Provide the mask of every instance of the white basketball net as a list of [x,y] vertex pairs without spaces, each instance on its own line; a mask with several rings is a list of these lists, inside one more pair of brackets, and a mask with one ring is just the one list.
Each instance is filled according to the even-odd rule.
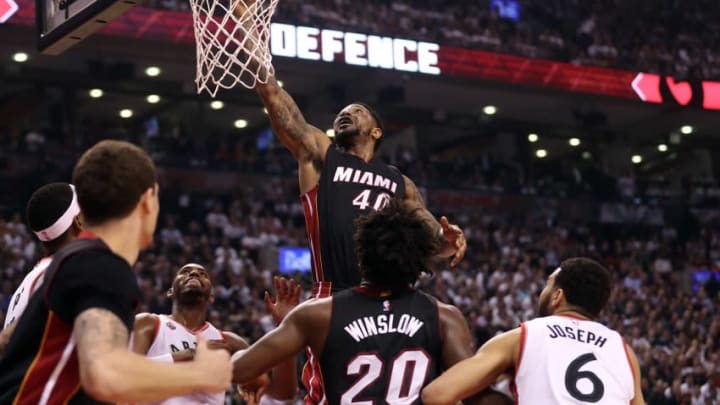
[[269,50],[270,30],[270,21],[279,0],[190,0],[193,16],[194,31],[196,42],[196,55],[197,63],[196,78],[197,92],[201,93],[204,89],[214,98],[219,88],[229,89],[235,87],[238,83],[250,89],[254,88],[258,82],[267,83],[268,78],[274,75],[274,69],[271,63],[271,54]]

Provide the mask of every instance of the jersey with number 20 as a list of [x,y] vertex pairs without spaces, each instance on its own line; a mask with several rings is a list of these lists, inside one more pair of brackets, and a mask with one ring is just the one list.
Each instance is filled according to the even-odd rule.
[[422,292],[410,290],[391,294],[378,293],[363,287],[357,287],[333,294],[331,322],[320,362],[327,404],[349,405],[360,404],[419,405],[421,389],[440,374],[440,362],[442,350],[442,339],[440,335],[438,304],[434,298]]
[[405,198],[405,187],[403,177],[396,169],[383,163],[376,157],[367,162],[356,156],[342,151],[332,144],[327,151],[319,182],[317,186],[301,196],[311,248],[314,280],[322,286],[314,292],[316,296],[328,296],[330,291],[335,292],[358,285],[360,281],[354,241],[355,226],[354,221],[358,216],[383,208],[392,197]]
[[515,377],[516,398],[518,404],[596,404],[611,405],[620,404],[627,405],[634,397],[634,379],[633,372],[624,340],[619,333],[596,322],[572,317],[558,316],[549,316],[535,319],[522,324],[522,344]]

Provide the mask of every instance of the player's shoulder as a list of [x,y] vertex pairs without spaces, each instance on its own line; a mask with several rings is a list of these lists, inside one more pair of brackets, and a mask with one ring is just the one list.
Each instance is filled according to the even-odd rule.
[[134,325],[134,329],[139,330],[151,327],[154,329],[156,325],[160,320],[160,316],[157,314],[146,312],[142,312],[135,315]]
[[435,300],[438,311],[438,315],[441,321],[445,323],[450,322],[452,323],[460,321],[465,322],[465,318],[463,314],[460,309],[453,305],[444,303],[436,299]]
[[323,298],[312,298],[302,303],[296,307],[287,315],[286,319],[291,318],[295,321],[302,322],[307,322],[323,318],[329,318],[332,312],[334,297],[327,297]]

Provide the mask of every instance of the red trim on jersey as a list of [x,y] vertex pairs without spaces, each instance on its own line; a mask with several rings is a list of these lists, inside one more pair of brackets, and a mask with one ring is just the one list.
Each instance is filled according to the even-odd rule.
[[515,368],[514,372],[515,376],[511,384],[511,390],[515,398],[515,405],[519,404],[519,398],[516,381],[517,373],[518,373],[524,351],[525,342],[527,337],[527,332],[525,323],[520,323],[521,332],[520,343],[518,351],[518,356],[516,360]]
[[576,316],[574,315],[563,314],[561,315],[552,315],[555,316],[569,318],[571,319],[583,321],[591,321],[591,320],[585,317]]
[[99,239],[99,237],[95,234],[92,232],[88,230],[82,230],[78,235],[78,239]]
[[319,185],[317,185],[307,192],[302,194],[301,197],[308,236],[310,244],[313,268],[313,276],[315,282],[321,282],[325,281],[321,254],[320,235],[319,217],[317,199]]
[[202,325],[197,328],[193,329],[191,329],[179,322],[172,317],[172,315],[169,315],[168,318],[179,325],[183,327],[187,331],[192,334],[195,335],[200,332],[202,332],[209,328],[211,325],[209,322],[205,321]]
[[633,377],[633,397],[630,402],[631,403],[637,393],[635,393],[636,382],[638,377],[635,373],[635,370],[633,366],[629,350],[628,351],[628,346],[624,338],[621,337],[622,343],[623,341],[623,346],[631,373]]
[[386,289],[382,289],[371,286],[364,285],[360,285],[352,288],[352,290],[356,292],[367,296],[384,298],[385,297],[392,297],[392,290]]
[[[23,380],[12,405],[36,405],[40,400],[46,384],[62,356],[63,351],[69,342],[72,332],[72,326],[57,318],[53,312],[49,311],[42,339],[36,355],[25,374]],[[56,381],[54,389],[50,396],[49,404],[58,404],[65,403],[77,391],[79,384],[79,368],[76,354],[74,349],[70,359]]]
[[[33,281],[32,280],[31,286],[29,292],[29,296],[32,296],[33,294],[36,290],[36,286],[38,282],[44,275],[50,263],[48,263],[42,271],[38,272],[38,273]],[[51,256],[47,256],[40,260],[36,265],[36,267],[40,265],[43,261],[52,261]]]

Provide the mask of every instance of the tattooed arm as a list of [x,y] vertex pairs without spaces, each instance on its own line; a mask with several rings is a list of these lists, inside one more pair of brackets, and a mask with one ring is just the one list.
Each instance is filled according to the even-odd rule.
[[285,90],[280,87],[274,77],[271,77],[267,84],[257,84],[256,89],[267,109],[273,129],[282,142],[299,162],[313,162],[322,161],[325,152],[332,140],[321,130],[307,123],[295,101]]
[[405,186],[405,201],[416,206],[421,209],[422,215],[428,225],[437,232],[441,247],[437,254],[438,256],[445,257],[453,256],[450,265],[452,268],[463,259],[467,247],[467,243],[462,229],[456,225],[450,224],[445,216],[442,216],[439,221],[426,209],[422,196],[413,181],[406,176],[403,175]]
[[212,351],[208,349],[202,336],[198,337],[198,347],[194,361],[175,364],[158,363],[127,350],[128,330],[119,318],[109,310],[97,308],[91,308],[81,312],[75,320],[73,328],[73,336],[76,342],[81,384],[86,393],[99,400],[110,402],[152,402],[175,396],[185,395],[197,390],[212,392],[224,391],[230,384],[231,370],[228,353],[224,351]]

